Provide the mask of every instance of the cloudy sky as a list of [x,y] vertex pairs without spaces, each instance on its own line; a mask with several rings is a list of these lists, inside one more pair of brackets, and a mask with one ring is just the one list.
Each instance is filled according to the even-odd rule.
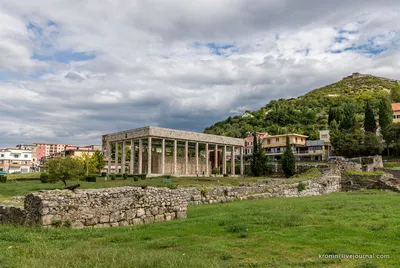
[[218,121],[245,111],[257,109],[274,99],[299,96],[313,89],[339,80],[343,77],[357,71],[396,79],[400,79],[400,1],[380,0],[339,0],[331,1],[309,0],[207,0],[197,1],[175,0],[97,0],[1,0],[0,7],[0,148],[38,141],[80,144],[101,144],[101,134],[150,125],[188,130],[200,131]]

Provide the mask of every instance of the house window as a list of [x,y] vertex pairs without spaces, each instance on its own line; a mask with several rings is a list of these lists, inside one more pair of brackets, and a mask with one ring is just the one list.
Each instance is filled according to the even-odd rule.
[[1,157],[4,157],[4,154],[1,154]]
[[276,138],[276,142],[279,142],[279,138]]
[[271,140],[269,139],[267,139],[267,144],[271,144]]
[[400,115],[397,115],[397,118],[400,118]]
[[396,119],[396,115],[394,115],[393,118]]
[[295,140],[297,143],[298,140],[296,136]]
[[14,158],[19,158],[19,155],[14,155]]
[[28,155],[24,155],[25,158],[28,158]]
[[326,139],[327,138],[327,134],[322,134],[321,137],[322,139]]

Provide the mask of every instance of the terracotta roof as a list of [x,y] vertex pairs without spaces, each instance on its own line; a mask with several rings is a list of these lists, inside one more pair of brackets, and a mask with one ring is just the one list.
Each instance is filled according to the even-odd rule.
[[391,104],[392,106],[392,110],[395,111],[399,111],[400,109],[400,103],[393,103]]

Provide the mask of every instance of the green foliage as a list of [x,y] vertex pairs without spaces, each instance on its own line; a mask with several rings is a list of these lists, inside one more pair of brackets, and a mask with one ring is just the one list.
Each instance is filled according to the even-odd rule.
[[200,193],[203,198],[206,198],[208,191],[206,188],[202,188],[204,189],[201,189]]
[[114,173],[110,175],[110,179],[112,180],[116,180],[116,176],[117,178],[116,173],[115,175]]
[[107,176],[107,172],[102,172],[101,175],[101,177],[106,177]]
[[381,154],[383,150],[383,146],[381,137],[376,135],[375,133],[370,132],[366,132],[364,135],[364,139],[363,148],[365,155],[377,155]]
[[83,166],[80,160],[75,158],[69,157],[62,158],[54,158],[49,160],[47,164],[47,168],[49,176],[49,181],[51,182],[61,180],[66,187],[66,181],[70,180],[79,179],[83,177],[84,171]]
[[103,153],[98,150],[97,149],[93,155],[93,158],[96,159],[96,166],[95,166],[96,168],[99,172],[104,168],[106,164],[104,160],[104,156]]
[[300,192],[305,190],[306,189],[306,185],[304,183],[300,182],[297,186],[298,191]]
[[212,170],[212,174],[216,175],[215,176],[220,173],[220,169],[218,167],[214,167]]
[[49,175],[46,173],[41,173],[40,176],[40,181],[43,183],[48,183],[49,181]]
[[384,162],[383,164],[385,168],[399,168],[400,166],[400,162]]
[[367,132],[376,133],[377,126],[375,117],[374,112],[368,100],[365,107],[364,120],[364,130]]
[[120,173],[114,175],[117,177],[120,178],[122,177],[122,174],[118,174]]
[[6,183],[7,181],[7,176],[5,175],[0,175],[0,183]]
[[386,173],[383,171],[366,172],[363,171],[346,171],[345,173],[349,175],[363,175],[367,176],[382,175]]
[[85,181],[90,182],[96,182],[97,177],[92,175],[87,176],[85,177]]
[[339,129],[344,130],[349,130],[359,127],[357,126],[356,111],[356,105],[350,102],[346,102],[348,103],[344,103],[343,108],[343,117],[339,125]]
[[123,177],[124,180],[126,180],[128,176],[125,172],[122,177]]
[[62,221],[60,220],[53,220],[51,224],[53,227],[61,227],[62,223]]
[[295,174],[295,170],[296,162],[295,157],[292,151],[290,144],[289,138],[287,135],[286,140],[286,148],[282,156],[281,161],[283,171],[286,177],[287,179]]
[[138,175],[134,175],[133,178],[134,181],[138,181],[140,178],[140,176]]
[[[400,95],[400,86],[394,83],[372,76],[362,77],[345,79],[327,86],[317,89],[297,98],[273,100],[259,110],[252,112],[248,112],[255,117],[249,117],[235,116],[223,121],[217,123],[205,129],[204,133],[243,138],[246,136],[246,132],[263,131],[267,131],[270,135],[283,134],[290,132],[307,135],[312,140],[318,139],[319,135],[318,130],[327,129],[334,119],[339,125],[344,117],[340,106],[344,103],[351,102],[354,106],[355,119],[361,127],[364,111],[364,104],[367,100],[372,108],[376,108],[379,101],[383,98],[389,98],[392,96],[393,100]],[[353,116],[349,121],[355,121]],[[391,96],[386,90],[391,91]]]
[[378,113],[379,117],[379,125],[381,129],[382,136],[385,141],[389,141],[390,140],[390,136],[391,128],[393,124],[393,114],[390,102],[387,98],[383,98],[380,102],[379,105],[379,109]]
[[76,158],[76,159],[80,161],[86,174],[87,176],[90,172],[91,173],[99,172],[98,165],[99,165],[98,160],[96,155],[94,153],[91,157],[88,153],[83,153],[81,156]]
[[265,153],[261,146],[262,145],[258,143],[256,136],[257,138],[256,132],[252,134],[254,138],[253,145],[253,152],[251,164],[251,175],[257,177],[269,175],[271,171],[269,164],[269,158]]

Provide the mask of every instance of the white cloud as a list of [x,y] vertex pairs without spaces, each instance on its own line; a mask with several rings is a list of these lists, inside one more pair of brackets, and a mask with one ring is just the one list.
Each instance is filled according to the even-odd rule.
[[[206,127],[230,115],[241,113],[248,109],[257,109],[273,99],[297,96],[313,89],[338,80],[355,71],[400,79],[397,71],[400,66],[399,2],[394,0],[378,1],[352,0],[325,1],[313,0],[305,2],[292,0],[248,1],[240,0],[174,1],[84,1],[27,1],[3,0],[0,12],[0,86],[3,135],[0,146],[10,146],[16,143],[44,140],[84,144],[101,142],[100,134],[147,125],[156,125],[201,131]],[[376,56],[370,53],[373,49],[380,50]]]

